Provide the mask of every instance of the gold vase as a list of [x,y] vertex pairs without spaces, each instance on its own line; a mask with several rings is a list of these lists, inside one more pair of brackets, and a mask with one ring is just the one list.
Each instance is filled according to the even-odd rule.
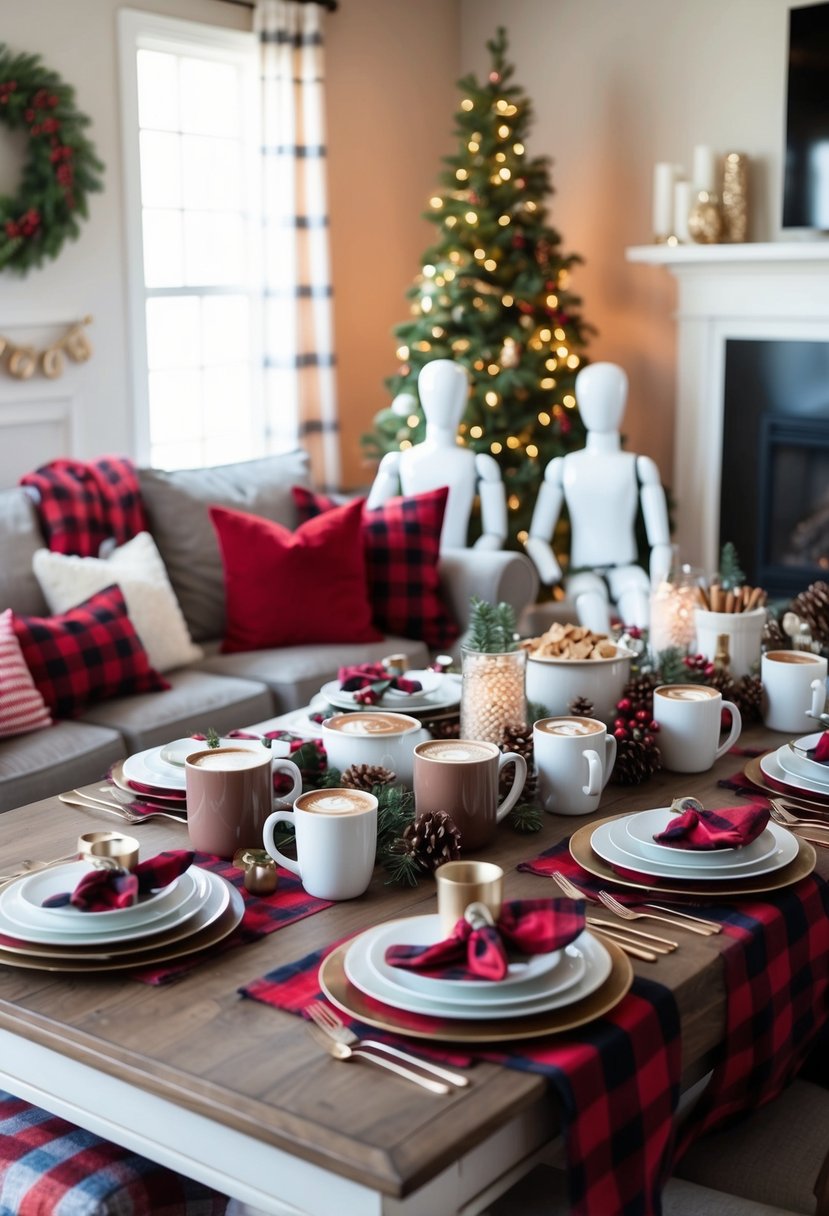
[[718,196],[713,192],[703,190],[698,192],[692,204],[688,219],[688,229],[690,237],[697,243],[716,243],[720,240],[722,232],[722,216]]
[[723,165],[722,200],[721,206],[723,226],[722,240],[737,243],[746,241],[748,232],[748,208],[747,201],[748,179],[748,158],[745,153],[733,152],[725,154]]

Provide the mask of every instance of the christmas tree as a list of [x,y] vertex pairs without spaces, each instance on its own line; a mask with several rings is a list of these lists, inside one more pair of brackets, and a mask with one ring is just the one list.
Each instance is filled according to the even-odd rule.
[[[362,440],[367,455],[376,461],[387,452],[412,446],[424,438],[425,422],[417,391],[417,376],[426,362],[449,357],[468,369],[471,391],[457,441],[477,452],[493,454],[499,464],[506,491],[510,523],[508,545],[519,548],[526,537],[540,481],[549,460],[584,445],[584,429],[577,411],[574,383],[590,327],[579,317],[580,300],[569,289],[571,267],[582,259],[560,251],[560,235],[548,224],[545,200],[552,192],[548,157],[529,157],[525,141],[533,119],[531,102],[512,80],[513,67],[506,62],[507,35],[502,27],[487,45],[493,62],[485,84],[470,75],[457,82],[463,96],[454,121],[459,149],[444,160],[440,191],[436,191],[424,216],[438,228],[437,241],[424,254],[422,267],[408,293],[411,318],[397,327],[399,370],[385,382],[393,395],[391,405],[376,415],[373,432]],[[473,520],[471,542],[481,529]]]

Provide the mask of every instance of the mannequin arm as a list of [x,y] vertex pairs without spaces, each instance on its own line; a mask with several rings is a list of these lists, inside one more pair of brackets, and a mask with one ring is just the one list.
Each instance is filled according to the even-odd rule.
[[637,472],[640,484],[640,499],[647,538],[651,547],[650,558],[650,572],[651,584],[654,588],[666,579],[670,570],[672,551],[667,506],[664,492],[657,467],[651,459],[641,455],[637,460]]
[[478,489],[480,500],[482,524],[482,534],[475,543],[474,549],[497,550],[502,548],[507,535],[508,528],[505,492],[501,476],[500,468],[494,458],[484,453],[478,453],[475,458],[476,472],[479,480]]
[[555,458],[547,465],[534,509],[528,538],[525,542],[525,548],[536,567],[542,582],[548,585],[561,582],[562,571],[550,543],[559,518],[563,502],[563,458]]
[[400,493],[400,481],[399,477],[400,451],[388,452],[381,460],[366,502],[366,509],[370,510],[383,505],[387,501]]

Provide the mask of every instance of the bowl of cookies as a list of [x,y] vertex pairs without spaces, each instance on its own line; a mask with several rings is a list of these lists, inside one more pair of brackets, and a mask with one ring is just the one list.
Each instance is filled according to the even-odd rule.
[[605,635],[593,633],[585,627],[555,622],[541,637],[525,640],[520,644],[527,651],[526,694],[528,701],[544,707],[548,715],[555,716],[573,712],[571,706],[577,699],[592,705],[592,716],[611,727],[616,715],[616,705],[629,678],[633,652]]

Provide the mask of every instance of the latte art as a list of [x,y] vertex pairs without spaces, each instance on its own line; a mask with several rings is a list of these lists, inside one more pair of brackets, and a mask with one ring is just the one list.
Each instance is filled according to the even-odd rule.
[[359,736],[398,735],[412,729],[418,724],[411,719],[390,713],[363,713],[355,712],[331,718],[327,723],[328,729],[347,735]]
[[605,729],[602,723],[582,718],[556,718],[539,723],[539,729],[551,734],[570,737],[580,737],[596,733],[603,733]]
[[218,750],[200,755],[191,762],[197,768],[219,771],[237,770],[261,766],[263,759],[263,755],[251,751],[241,750]]
[[699,702],[708,700],[720,696],[718,690],[704,686],[684,685],[666,686],[658,690],[658,695],[667,699],[688,702]]
[[424,758],[449,763],[479,762],[491,758],[494,752],[482,744],[469,741],[438,741],[423,745],[418,748],[418,755]]
[[297,800],[295,804],[296,808],[309,813],[336,816],[351,815],[369,811],[373,806],[373,800],[362,796],[358,793],[339,789],[326,791],[315,791]]

